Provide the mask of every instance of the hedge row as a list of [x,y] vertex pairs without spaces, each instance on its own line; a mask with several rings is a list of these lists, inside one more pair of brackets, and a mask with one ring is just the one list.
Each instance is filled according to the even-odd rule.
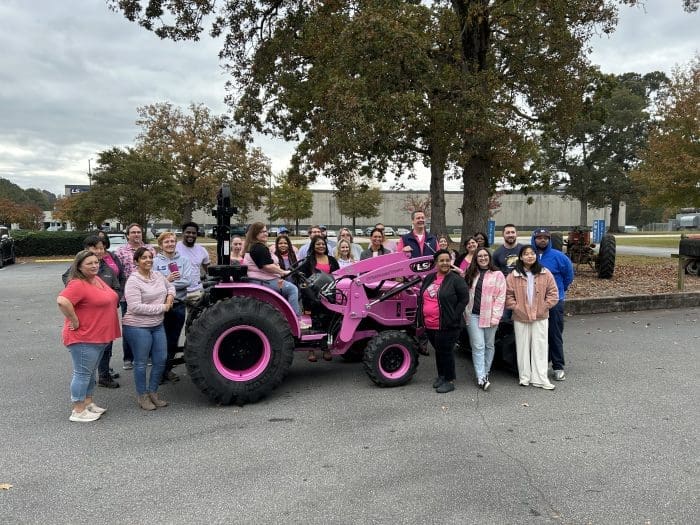
[[15,243],[15,252],[18,257],[59,256],[73,256],[83,248],[83,242],[85,238],[93,232],[63,231],[57,232],[35,231],[13,231],[12,236]]

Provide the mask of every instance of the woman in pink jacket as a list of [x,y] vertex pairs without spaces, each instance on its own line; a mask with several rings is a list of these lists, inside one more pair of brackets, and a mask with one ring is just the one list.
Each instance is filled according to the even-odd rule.
[[548,362],[548,326],[549,310],[558,303],[559,297],[555,280],[550,271],[541,266],[531,245],[525,245],[520,249],[516,268],[507,276],[506,308],[512,309],[516,342],[516,351],[520,385],[525,386],[531,385],[549,390],[555,389],[547,376]]
[[464,278],[470,289],[470,299],[465,311],[471,347],[473,364],[479,389],[488,390],[490,385],[489,375],[495,352],[495,337],[498,326],[503,313],[506,295],[506,282],[503,273],[496,268],[489,250],[485,248],[478,248]]

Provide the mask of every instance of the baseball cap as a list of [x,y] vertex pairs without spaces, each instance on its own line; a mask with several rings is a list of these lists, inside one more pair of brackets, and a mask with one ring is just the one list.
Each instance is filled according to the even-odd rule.
[[327,230],[326,226],[324,224],[320,224],[322,225],[319,225],[319,228],[322,230]]
[[288,233],[289,231],[286,227],[282,226],[278,229],[278,233],[282,234],[283,233]]
[[551,235],[548,229],[544,228],[537,228],[533,233],[534,237],[543,236],[547,237],[551,237]]

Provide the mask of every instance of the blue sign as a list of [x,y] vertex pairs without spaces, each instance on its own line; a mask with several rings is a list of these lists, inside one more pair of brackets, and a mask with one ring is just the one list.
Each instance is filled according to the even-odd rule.
[[493,245],[495,241],[495,230],[496,224],[495,220],[488,220],[487,227],[487,231],[489,247]]
[[592,242],[596,243],[600,243],[602,239],[605,234],[605,219],[599,219],[594,221],[593,228],[593,237]]

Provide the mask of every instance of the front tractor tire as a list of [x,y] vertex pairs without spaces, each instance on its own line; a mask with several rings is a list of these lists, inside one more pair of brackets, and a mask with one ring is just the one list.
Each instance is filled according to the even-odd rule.
[[616,240],[615,235],[607,234],[603,236],[601,241],[598,255],[596,261],[596,268],[599,278],[605,279],[609,279],[613,277],[615,267],[616,255]]
[[382,387],[391,387],[405,385],[414,375],[418,365],[417,343],[415,339],[404,332],[396,331],[384,331],[371,339],[365,349],[363,362],[365,370],[372,381]]
[[216,403],[241,405],[258,401],[279,385],[286,376],[293,360],[294,340],[287,322],[283,315],[271,305],[250,297],[235,297],[217,303],[204,311],[193,323],[188,334],[185,355],[186,366],[194,384],[208,397]]

